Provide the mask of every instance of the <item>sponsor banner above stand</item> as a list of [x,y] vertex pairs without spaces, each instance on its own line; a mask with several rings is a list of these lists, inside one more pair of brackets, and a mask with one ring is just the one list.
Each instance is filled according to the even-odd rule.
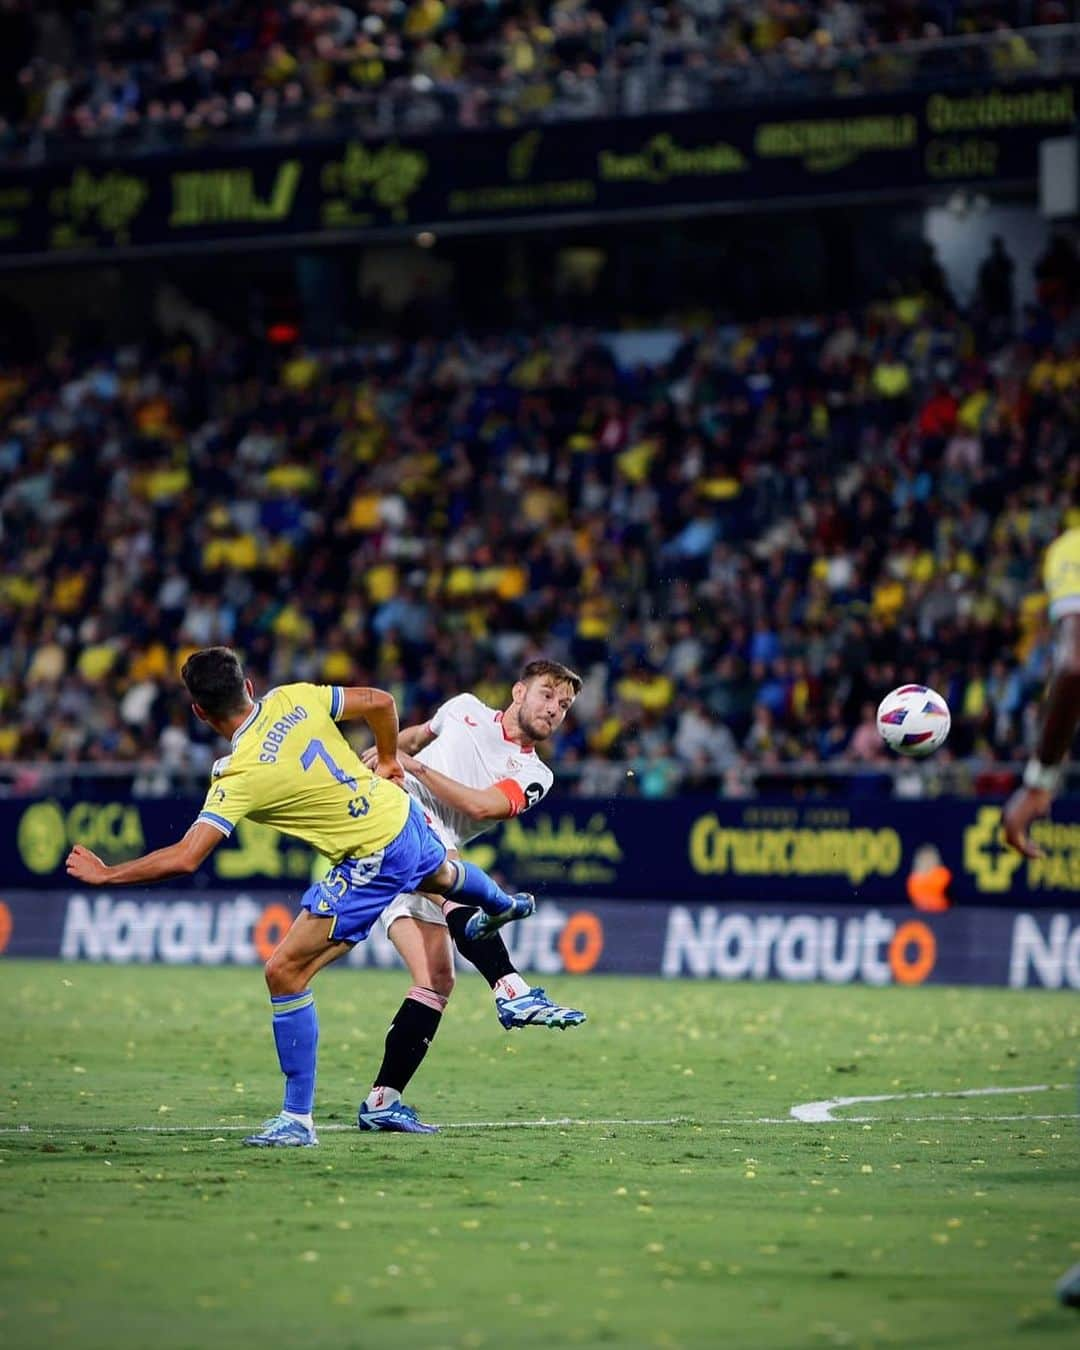
[[[498,875],[512,887],[541,895],[678,901],[897,905],[913,897],[929,904],[1080,907],[1080,799],[1055,802],[1054,820],[1037,822],[1032,831],[1045,856],[1029,860],[1006,848],[1001,838],[999,806],[969,801],[772,804],[617,798],[593,801],[548,801],[475,841],[465,855]],[[72,843],[81,842],[112,863],[173,842],[183,834],[200,809],[202,800],[89,800],[0,801],[0,833],[15,844],[6,858],[6,880],[13,888],[67,888],[64,859]],[[307,847],[264,826],[242,820],[231,839],[218,847],[190,887],[273,889],[299,895],[328,865]]]
[[[609,900],[543,901],[534,917],[503,930],[517,967],[546,976],[595,972],[684,978],[883,985],[969,984],[1080,990],[1080,913],[978,908],[924,916],[902,907],[858,909],[828,906],[663,904]],[[229,892],[105,891],[12,891],[0,903],[0,952],[8,956],[126,964],[254,965],[267,959],[293,919],[296,904],[283,895]],[[383,968],[401,964],[380,924],[367,941],[357,945],[343,964]]]
[[795,102],[667,115],[551,124],[542,127],[471,131],[371,142],[326,139],[289,146],[213,149],[53,166],[13,167],[0,171],[0,260],[39,259],[215,242],[338,236],[426,227],[485,226],[516,219],[569,217],[639,210],[737,206],[759,202],[915,192],[939,185],[1036,181],[1041,139],[1069,134],[1075,126],[1076,85],[1064,78],[933,93],[900,93],[839,102]]

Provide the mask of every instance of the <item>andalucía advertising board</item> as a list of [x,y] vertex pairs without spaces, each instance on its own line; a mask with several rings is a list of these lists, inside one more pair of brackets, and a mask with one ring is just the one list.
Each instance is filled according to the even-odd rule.
[[[535,916],[504,931],[518,968],[548,976],[592,973],[635,974],[678,978],[916,986],[926,984],[969,984],[1080,990],[1080,913],[977,908],[922,915],[907,907],[869,908],[786,905],[715,905],[566,900],[542,902]],[[0,905],[0,951],[5,955],[117,964],[252,965],[265,961],[293,919],[296,900],[268,893],[77,891],[10,891]],[[353,949],[348,965],[392,968],[400,962],[379,925],[368,940]]]

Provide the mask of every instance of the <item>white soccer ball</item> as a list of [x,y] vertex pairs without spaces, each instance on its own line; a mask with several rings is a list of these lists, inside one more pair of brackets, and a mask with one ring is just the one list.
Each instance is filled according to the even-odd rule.
[[893,690],[883,698],[877,709],[877,729],[882,738],[891,749],[902,755],[919,758],[927,756],[937,750],[947,739],[951,726],[951,716],[947,703],[942,696],[926,686],[909,684]]

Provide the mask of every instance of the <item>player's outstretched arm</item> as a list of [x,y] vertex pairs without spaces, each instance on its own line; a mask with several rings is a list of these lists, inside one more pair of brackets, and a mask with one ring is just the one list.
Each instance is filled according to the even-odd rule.
[[1025,770],[1023,784],[1010,798],[1003,811],[1005,841],[1026,856],[1034,858],[1042,855],[1042,850],[1028,837],[1032,821],[1049,814],[1053,798],[1060,785],[1062,763],[1071,746],[1080,718],[1080,614],[1067,614],[1057,624],[1053,656],[1053,673],[1045,698],[1040,733],[1035,754]]
[[375,738],[376,763],[373,770],[378,776],[400,782],[404,782],[404,771],[398,760],[398,746],[399,724],[396,703],[391,693],[380,689],[365,687],[348,687],[343,690],[344,702],[339,721],[361,718],[367,722]]
[[437,739],[437,735],[431,728],[430,723],[423,723],[400,729],[398,741],[399,750],[413,756]]
[[[430,723],[423,723],[400,729],[398,736],[398,752],[413,756],[437,739],[437,733],[431,730]],[[377,764],[377,752],[374,746],[363,751],[361,758],[366,767],[374,771]]]
[[110,866],[84,846],[76,844],[66,858],[66,871],[72,877],[86,885],[120,885],[152,882],[195,872],[224,837],[220,830],[197,821],[177,843],[126,862]]
[[506,786],[494,785],[482,789],[468,786],[444,774],[406,753],[400,757],[406,770],[420,780],[431,793],[445,804],[477,821],[498,821],[516,814],[525,806],[524,795],[514,780],[507,780]]

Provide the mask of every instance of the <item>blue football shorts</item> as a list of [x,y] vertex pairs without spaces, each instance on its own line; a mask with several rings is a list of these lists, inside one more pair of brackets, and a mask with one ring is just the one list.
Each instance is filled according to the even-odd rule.
[[422,881],[438,869],[446,857],[446,848],[430,828],[419,805],[410,799],[410,808],[403,830],[383,849],[368,856],[346,858],[304,893],[300,906],[318,917],[334,917],[329,940],[356,944],[365,938],[382,912],[399,894],[416,890]]

